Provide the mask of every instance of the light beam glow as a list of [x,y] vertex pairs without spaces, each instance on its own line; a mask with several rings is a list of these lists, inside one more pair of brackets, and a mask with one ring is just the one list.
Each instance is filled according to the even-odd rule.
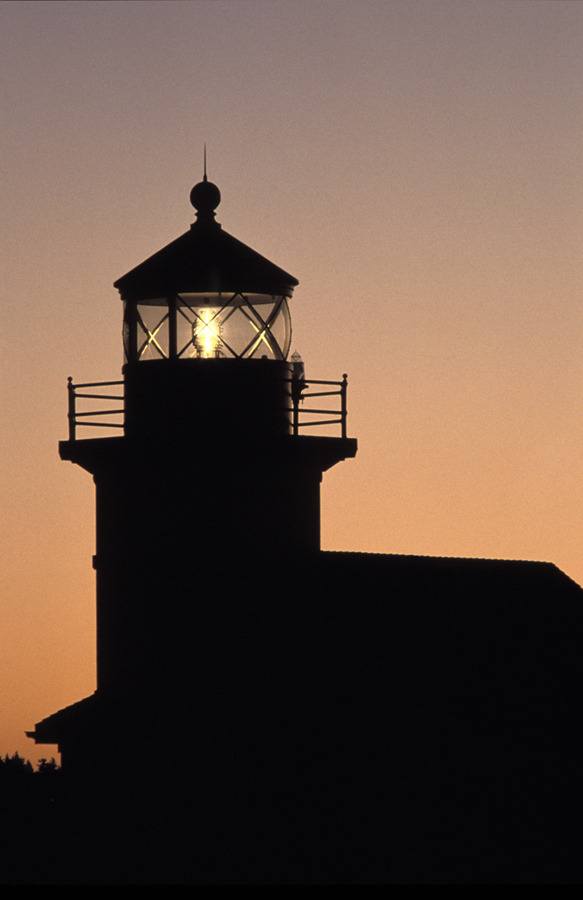
[[201,309],[199,318],[194,328],[194,342],[199,357],[206,358],[210,358],[219,355],[219,347],[221,335],[221,328],[217,312],[211,309]]

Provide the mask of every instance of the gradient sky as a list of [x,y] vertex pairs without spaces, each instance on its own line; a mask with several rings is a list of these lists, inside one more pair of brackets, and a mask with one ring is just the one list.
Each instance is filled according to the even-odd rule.
[[2,297],[0,311],[2,434],[1,704],[0,753],[19,751],[34,759],[48,753],[22,736],[37,720],[93,691],[95,676],[93,484],[89,475],[57,458],[57,441],[66,437],[66,376],[82,381],[118,378],[121,364],[121,306],[111,282],[188,228],[193,216],[187,193],[200,176],[203,141],[209,145],[209,174],[224,194],[217,218],[228,230],[301,280],[292,304],[294,341],[312,377],[333,378],[349,372],[349,432],[359,439],[359,456],[326,474],[323,490],[323,546],[327,549],[549,560],[583,583],[583,259],[583,2],[427,0],[236,0],[208,2],[19,2],[0,5]]

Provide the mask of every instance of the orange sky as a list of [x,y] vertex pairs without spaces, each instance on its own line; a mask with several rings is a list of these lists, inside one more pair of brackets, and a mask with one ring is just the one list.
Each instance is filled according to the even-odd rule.
[[300,279],[292,305],[294,341],[313,377],[334,378],[349,372],[349,432],[359,438],[359,456],[326,474],[323,491],[323,546],[335,549],[550,560],[583,583],[583,310],[581,305],[583,213],[583,4],[567,2],[287,0],[283,1],[3,3],[0,7],[2,91],[2,295],[0,330],[2,389],[2,625],[0,753],[47,754],[22,736],[38,719],[94,690],[93,491],[89,475],[57,458],[57,442],[66,436],[65,381],[118,378],[121,362],[121,308],[112,281],[187,228],[193,217],[187,194],[199,175],[203,140],[209,145],[209,173],[224,195],[217,217],[227,229]]

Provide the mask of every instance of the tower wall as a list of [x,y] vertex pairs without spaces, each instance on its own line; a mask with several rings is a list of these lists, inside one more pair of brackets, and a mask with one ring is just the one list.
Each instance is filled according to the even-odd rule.
[[290,434],[290,371],[287,363],[273,360],[206,360],[149,362],[125,367],[125,437],[64,442],[60,454],[92,472],[96,486],[96,542],[98,690],[110,693],[144,691],[166,697],[179,685],[181,691],[200,680],[199,665],[208,649],[204,641],[216,647],[216,622],[209,633],[204,624],[205,611],[226,602],[246,604],[251,596],[276,604],[293,577],[294,563],[320,550],[320,485],[323,471],[356,452],[356,441],[339,438],[302,437]]
[[291,370],[287,362],[269,359],[180,359],[173,360],[156,360],[125,365],[124,370],[125,392],[125,432],[128,437],[154,439],[171,435],[182,440],[195,441],[200,445],[224,443],[231,446],[242,437],[252,434],[257,441],[290,432],[291,410],[290,384]]
[[162,680],[183,682],[191,667],[192,646],[201,639],[199,621],[203,608],[235,597],[244,605],[252,592],[277,602],[281,586],[289,580],[294,559],[320,549],[320,470],[316,461],[297,453],[297,438],[285,437],[260,447],[254,442],[239,440],[233,449],[211,444],[195,449],[170,440],[150,445],[125,439],[114,464],[97,465],[95,476],[97,500],[97,542],[95,564],[97,579],[98,689],[142,686]]

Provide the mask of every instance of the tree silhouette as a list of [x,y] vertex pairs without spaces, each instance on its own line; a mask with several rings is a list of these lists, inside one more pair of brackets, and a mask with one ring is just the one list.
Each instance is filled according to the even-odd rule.
[[17,751],[11,756],[8,754],[0,758],[0,779],[4,780],[26,777],[33,775],[33,768],[31,763],[20,756]]
[[36,774],[37,774],[43,777],[49,777],[57,775],[61,770],[53,756],[50,759],[42,758],[38,762]]

